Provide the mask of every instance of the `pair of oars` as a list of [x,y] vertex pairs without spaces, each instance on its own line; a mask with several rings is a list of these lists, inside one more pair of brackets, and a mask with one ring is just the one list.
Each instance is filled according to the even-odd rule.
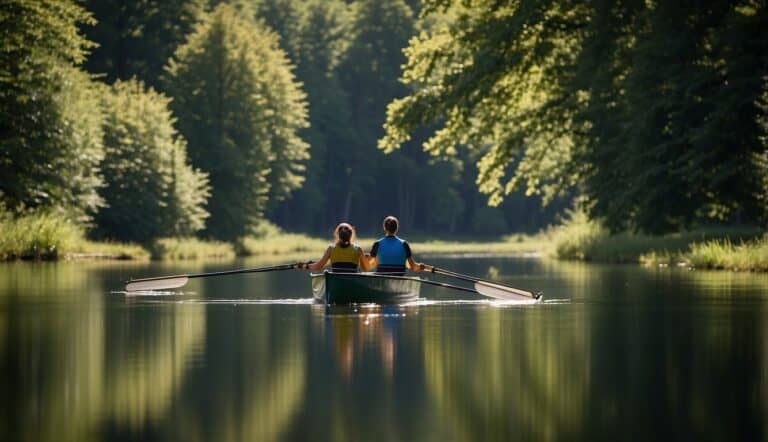
[[[474,289],[421,279],[422,283],[464,291],[478,294],[492,298],[510,300],[536,300],[541,297],[541,293],[517,288],[454,272],[428,265],[423,265],[423,270],[474,283]],[[197,278],[252,273],[297,269],[301,263],[286,264],[256,268],[239,269],[215,272],[166,276],[136,279],[128,281],[125,288],[127,292],[168,290],[182,287],[187,284],[190,279]]]

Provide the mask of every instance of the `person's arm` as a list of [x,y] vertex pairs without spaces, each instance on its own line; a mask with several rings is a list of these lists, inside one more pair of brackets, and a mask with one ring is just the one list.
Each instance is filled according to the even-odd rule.
[[324,254],[320,260],[316,262],[303,265],[302,269],[315,270],[319,270],[323,268],[326,264],[330,258],[330,255],[332,246],[329,246]]
[[371,252],[370,253],[365,255],[367,263],[368,269],[374,269],[377,265],[377,259],[376,257],[379,244],[377,240],[372,246],[371,248]]
[[359,264],[360,266],[363,271],[368,271],[370,270],[369,259],[368,255],[364,253],[362,247],[358,247],[359,260]]
[[406,240],[403,244],[406,254],[406,262],[408,266],[412,271],[416,272],[420,271],[424,269],[424,264],[419,264],[414,261],[410,247]]
[[412,271],[417,272],[425,269],[426,266],[424,264],[415,262],[412,256],[409,256],[406,261],[408,265]]

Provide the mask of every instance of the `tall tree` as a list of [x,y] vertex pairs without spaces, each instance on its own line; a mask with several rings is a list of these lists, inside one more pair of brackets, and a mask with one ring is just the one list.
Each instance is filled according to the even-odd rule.
[[521,186],[531,194],[542,193],[545,199],[578,185],[585,197],[591,216],[603,220],[612,230],[632,229],[656,232],[675,230],[706,220],[758,221],[760,177],[765,173],[754,160],[758,147],[754,105],[765,70],[766,38],[756,30],[765,25],[766,4],[750,2],[666,2],[617,1],[567,2],[542,1],[500,2],[481,0],[469,2],[427,1],[427,11],[447,10],[456,16],[448,25],[411,42],[404,80],[417,88],[410,96],[394,101],[388,110],[387,133],[379,145],[388,151],[397,147],[420,125],[442,124],[424,148],[437,155],[451,155],[459,145],[484,154],[478,162],[480,190],[490,194],[492,204]]
[[757,115],[757,123],[761,131],[760,138],[763,150],[760,154],[756,155],[755,162],[764,170],[762,186],[762,193],[760,200],[762,203],[764,212],[763,216],[768,217],[768,75],[763,80],[762,94],[757,104],[761,112]]
[[161,86],[159,80],[164,66],[177,47],[183,43],[185,38],[204,11],[206,0],[85,0],[85,7],[92,12],[97,21],[96,25],[82,28],[87,37],[98,44],[88,57],[86,67],[91,73],[104,74],[106,81],[111,83],[118,79],[126,80],[135,76],[154,87]]
[[303,160],[307,158],[307,146],[296,133],[307,124],[305,97],[294,77],[285,53],[279,49],[276,35],[223,3],[205,17],[174,55],[167,68],[167,89],[173,98],[172,107],[178,119],[179,130],[189,141],[189,151],[193,164],[209,173],[213,192],[207,206],[211,216],[206,228],[207,234],[224,239],[232,239],[249,233],[262,216],[269,199],[285,197],[302,183]]
[[354,31],[348,50],[343,55],[339,68],[341,85],[346,92],[350,118],[349,125],[354,135],[352,142],[339,147],[338,158],[335,162],[342,171],[347,171],[337,180],[343,185],[336,208],[336,213],[348,216],[352,213],[366,225],[377,226],[384,214],[398,213],[404,225],[411,225],[415,217],[416,200],[413,190],[418,188],[419,167],[414,159],[406,155],[382,157],[376,153],[376,140],[383,134],[382,127],[387,103],[396,97],[406,93],[404,86],[397,81],[401,65],[406,61],[402,51],[415,29],[413,12],[403,0],[390,0],[382,1],[362,0],[354,4],[352,27]]
[[346,94],[339,80],[339,62],[350,42],[351,20],[350,8],[341,0],[313,0],[300,2],[292,0],[273,2],[267,0],[254,2],[255,16],[280,34],[280,44],[296,65],[296,76],[302,83],[308,97],[310,126],[301,131],[302,137],[310,143],[312,159],[308,164],[305,184],[287,201],[274,207],[271,216],[282,225],[291,228],[325,232],[329,225],[337,221],[336,200],[343,190],[339,177],[339,153],[355,139],[349,124],[350,118]]
[[163,236],[179,236],[190,235],[203,228],[208,213],[203,209],[210,191],[206,174],[192,168],[187,161],[185,140],[177,134],[173,126],[173,118],[169,109],[170,99],[151,89],[146,90],[142,83],[136,80],[117,81],[105,97],[105,110],[104,139],[106,154],[102,166],[106,179],[106,187],[101,191],[107,204],[96,216],[98,234],[105,237],[144,242]]
[[0,199],[9,207],[55,207],[84,222],[102,203],[96,191],[102,182],[97,166],[103,155],[101,140],[101,120],[98,94],[87,75],[75,67],[83,61],[90,44],[78,31],[78,24],[92,24],[91,16],[81,7],[69,0],[7,0],[0,6],[0,82]]

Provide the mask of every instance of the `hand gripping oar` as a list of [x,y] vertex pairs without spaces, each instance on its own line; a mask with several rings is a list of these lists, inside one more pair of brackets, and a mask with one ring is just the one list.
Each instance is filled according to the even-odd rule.
[[178,288],[186,285],[189,279],[213,276],[220,276],[236,274],[286,270],[297,268],[298,263],[293,263],[259,268],[240,269],[206,273],[177,275],[137,279],[133,279],[126,282],[126,291],[143,291],[160,290]]
[[474,287],[477,292],[482,295],[498,299],[517,300],[537,300],[541,298],[542,293],[513,287],[485,280],[471,276],[457,273],[425,264],[423,269],[434,273],[452,277],[474,283]]

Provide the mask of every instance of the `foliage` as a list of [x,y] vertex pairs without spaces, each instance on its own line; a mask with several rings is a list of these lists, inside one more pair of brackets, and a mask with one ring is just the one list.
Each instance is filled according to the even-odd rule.
[[423,148],[435,156],[453,156],[460,146],[480,155],[478,185],[494,205],[513,190],[525,187],[527,194],[542,194],[546,201],[577,185],[584,195],[590,218],[602,220],[611,231],[630,229],[652,232],[673,231],[706,221],[758,222],[764,214],[763,183],[766,171],[763,149],[757,141],[756,102],[765,72],[764,57],[768,44],[762,32],[768,22],[768,5],[723,1],[713,3],[524,1],[518,2],[427,0],[424,14],[444,13],[448,20],[412,40],[406,51],[409,59],[401,79],[415,89],[408,97],[393,101],[388,108],[386,134],[379,145],[389,152],[404,143],[418,127],[439,125]]
[[150,253],[145,248],[138,244],[134,243],[126,243],[110,241],[94,241],[83,238],[78,241],[70,248],[66,250],[64,254],[67,259],[75,259],[79,260],[86,259],[145,260],[150,259]]
[[550,245],[551,240],[549,232],[541,232],[535,235],[524,235],[518,234],[501,236],[490,240],[478,241],[471,238],[457,240],[456,238],[449,239],[429,239],[422,241],[417,238],[409,242],[417,259],[425,255],[449,255],[453,256],[470,255],[512,255],[519,256],[523,255],[540,256],[544,254]]
[[[455,156],[459,145],[468,146],[478,157],[479,176],[477,180],[480,190],[489,194],[492,206],[500,203],[504,195],[521,186],[526,187],[528,194],[543,193],[547,201],[552,199],[574,182],[567,163],[573,145],[567,121],[557,114],[565,109],[555,101],[564,95],[562,86],[554,81],[573,57],[573,47],[579,40],[568,34],[583,13],[577,7],[565,17],[558,14],[561,9],[568,10],[570,3],[555,7],[552,2],[524,2],[517,8],[507,5],[494,7],[491,2],[480,2],[450,8],[448,16],[453,17],[414,38],[406,51],[408,58],[401,80],[415,88],[411,95],[393,102],[387,110],[386,135],[378,142],[381,149],[391,151],[410,139],[410,135],[418,126],[443,125],[424,144],[424,150],[435,156]],[[518,163],[515,173],[504,182],[507,165],[514,161]],[[426,11],[438,7],[436,1]],[[557,115],[559,124],[553,124]]]
[[605,262],[660,262],[671,263],[675,261],[675,256],[681,256],[689,247],[712,240],[727,239],[735,240],[750,239],[759,234],[760,229],[752,227],[713,227],[662,235],[653,235],[625,232],[614,234],[597,222],[589,220],[584,212],[573,212],[563,225],[549,229],[554,249],[549,252],[557,258]]
[[239,239],[236,245],[238,251],[238,255],[245,256],[254,256],[275,255],[304,256],[305,261],[308,258],[318,259],[330,244],[330,240],[314,238],[304,234],[288,233],[279,233],[279,234],[263,237],[247,236]]
[[126,80],[137,77],[149,85],[156,88],[161,86],[159,80],[163,67],[176,48],[183,43],[185,38],[204,11],[206,0],[147,0],[135,1],[113,0],[85,0],[84,5],[93,15],[96,20],[95,26],[88,26],[83,28],[86,37],[97,44],[89,56],[85,66],[90,72],[104,74],[104,78],[109,84],[119,79]]
[[168,108],[170,99],[150,89],[145,89],[143,83],[135,80],[116,82],[105,97],[105,110],[104,139],[106,154],[102,167],[107,183],[102,193],[107,204],[96,217],[99,236],[126,240],[147,242],[155,238],[170,235],[189,235],[203,228],[207,214],[203,207],[209,194],[206,174],[190,168],[186,155],[186,141],[173,129],[173,119]]
[[[760,141],[761,141],[763,147],[763,151],[762,155],[757,155],[755,161],[763,167],[768,168],[768,75],[763,78],[763,92],[757,104],[761,112],[757,117],[757,123],[761,131]],[[766,211],[768,211],[768,172],[763,177],[763,189],[761,198]],[[767,212],[764,216],[768,216]]]
[[211,215],[205,231],[216,238],[233,239],[247,234],[260,218],[270,198],[283,198],[302,183],[303,162],[307,157],[307,145],[297,135],[298,130],[306,126],[305,98],[294,78],[287,57],[277,46],[277,36],[242,16],[230,6],[221,4],[197,25],[185,44],[179,47],[167,67],[167,89],[174,99],[172,107],[178,119],[179,130],[189,141],[190,158],[193,164],[209,173],[212,191],[207,207]]
[[72,1],[34,0],[8,0],[0,8],[0,44],[3,49],[0,53],[0,177],[0,198],[10,208],[54,208],[81,222],[87,221],[89,216],[102,204],[96,190],[101,184],[97,166],[102,156],[100,111],[97,92],[86,75],[74,66],[82,62],[90,44],[78,32],[77,23],[88,24],[93,21],[88,13]]
[[723,240],[715,240],[699,244],[692,244],[686,256],[687,260],[693,267],[756,271],[768,271],[768,237],[765,236],[758,240],[736,244],[727,239]]
[[[417,2],[396,0],[346,2],[341,0],[239,0],[229,2],[242,16],[252,15],[279,34],[281,47],[296,66],[295,73],[307,94],[310,127],[301,130],[301,135],[311,146],[311,158],[307,165],[305,184],[284,201],[270,200],[265,213],[270,220],[289,229],[320,234],[342,220],[351,220],[367,233],[378,233],[381,217],[394,212],[411,231],[438,233],[473,232],[474,211],[485,204],[473,183],[475,178],[461,163],[474,163],[474,158],[455,158],[449,161],[431,157],[420,149],[420,135],[397,152],[387,155],[375,148],[375,142],[381,135],[386,103],[408,92],[397,80],[401,66],[406,60],[401,49],[419,28],[435,26],[435,19],[419,21],[413,11]],[[537,198],[529,199],[520,193],[510,196],[502,208],[508,229],[535,231],[563,206],[559,201],[542,212]]]
[[742,241],[735,243],[727,238],[691,244],[687,250],[673,252],[663,251],[659,252],[653,251],[640,256],[640,261],[645,265],[664,266],[673,265],[709,269],[725,269],[739,271],[768,271],[768,238],[764,236],[761,238],[749,241]]
[[[601,83],[591,79],[577,85],[594,97],[596,87],[615,104],[611,113],[604,112],[605,100],[598,99],[585,116],[585,122],[594,122],[588,133],[589,148],[575,160],[590,165],[585,182],[594,204],[590,209],[592,216],[602,216],[613,230],[636,226],[651,232],[675,230],[701,219],[755,221],[760,220],[758,195],[766,169],[754,161],[759,148],[756,142],[755,102],[760,84],[761,57],[768,48],[758,29],[765,26],[766,10],[749,17],[731,3],[722,1],[708,4],[677,4],[667,3],[620,11],[597,8],[596,12],[615,30],[618,21],[632,21],[623,27],[625,34],[620,40],[633,42],[630,49],[617,44],[612,50],[592,52],[593,46],[586,46],[583,57],[598,58],[604,67],[606,60],[617,59],[623,69]],[[603,29],[590,29],[589,37],[604,40]],[[607,91],[609,86],[626,92],[621,96]],[[616,188],[627,189],[617,196]]]
[[306,181],[284,204],[272,205],[269,211],[272,219],[278,220],[280,224],[306,231],[319,231],[318,227],[336,221],[338,200],[335,196],[343,193],[344,179],[339,171],[347,172],[341,167],[339,160],[354,142],[355,137],[349,126],[350,113],[347,104],[347,95],[340,82],[338,65],[351,40],[351,10],[340,0],[314,0],[301,2],[293,0],[271,1],[255,1],[255,15],[280,35],[280,44],[295,65],[296,76],[301,81],[308,98],[309,127],[302,130],[301,135],[311,146],[311,161],[307,164]]
[[70,249],[77,243],[83,239],[83,232],[81,228],[62,217],[49,212],[31,212],[15,217],[4,209],[0,207],[0,261],[18,258],[29,259],[54,259],[63,255],[65,251]]
[[161,238],[152,242],[149,246],[152,259],[159,260],[227,259],[231,259],[235,257],[235,251],[232,244],[218,241],[204,241],[190,237],[183,237],[179,238]]

